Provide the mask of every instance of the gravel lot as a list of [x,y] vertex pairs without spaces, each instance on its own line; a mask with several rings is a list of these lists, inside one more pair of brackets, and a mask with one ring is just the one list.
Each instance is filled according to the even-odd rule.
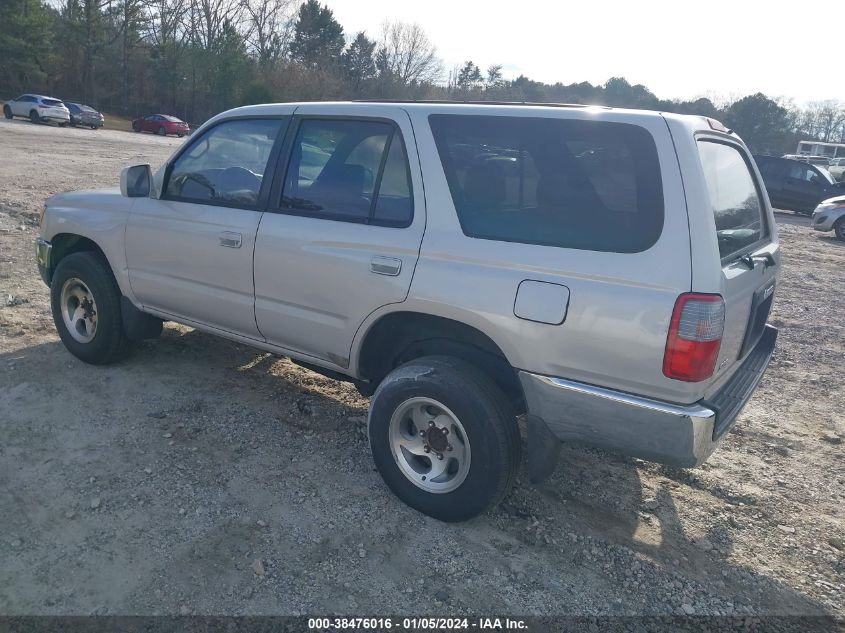
[[565,447],[561,465],[547,484],[533,488],[523,476],[500,508],[465,524],[444,525],[407,508],[391,495],[372,466],[364,429],[367,403],[352,387],[324,379],[285,360],[175,325],[121,365],[101,368],[84,365],[64,350],[51,323],[47,290],[36,273],[32,250],[43,199],[62,190],[116,185],[120,166],[136,162],[161,163],[182,141],[113,131],[87,131],[0,120],[0,614],[456,614],[826,614],[845,616],[845,466],[841,439],[845,434],[845,245],[791,220],[780,227],[785,262],[772,320],[782,331],[776,356],[758,392],[716,454],[699,470],[677,470],[593,450]]

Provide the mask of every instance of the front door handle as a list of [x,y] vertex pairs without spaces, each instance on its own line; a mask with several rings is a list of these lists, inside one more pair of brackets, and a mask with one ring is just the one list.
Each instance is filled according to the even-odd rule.
[[226,231],[219,234],[219,243],[221,246],[233,248],[240,248],[242,244],[242,235],[239,233]]
[[372,273],[390,276],[396,276],[400,274],[402,262],[401,259],[391,257],[379,256],[375,256],[371,259],[370,268]]

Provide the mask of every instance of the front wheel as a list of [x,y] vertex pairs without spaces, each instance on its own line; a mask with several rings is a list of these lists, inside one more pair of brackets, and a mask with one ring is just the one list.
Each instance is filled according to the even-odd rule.
[[845,216],[837,220],[833,227],[833,231],[835,236],[838,240],[845,241]]
[[473,366],[457,358],[432,356],[414,360],[396,369],[385,378],[372,397],[369,418],[369,438],[374,461],[386,484],[406,504],[430,516],[445,521],[463,521],[480,514],[503,497],[510,487],[520,461],[520,437],[514,414],[505,396],[492,380]]
[[4,105],[3,112],[6,119],[11,119],[13,118],[13,114],[11,109],[8,105]]
[[166,136],[166,131],[164,127],[160,127],[158,130],[158,135],[165,136]]
[[66,348],[79,359],[92,364],[107,364],[124,358],[131,350],[131,344],[124,334],[120,304],[121,294],[107,262],[100,255],[90,252],[80,252],[68,255],[60,261],[51,281],[51,305],[54,321],[60,337]]

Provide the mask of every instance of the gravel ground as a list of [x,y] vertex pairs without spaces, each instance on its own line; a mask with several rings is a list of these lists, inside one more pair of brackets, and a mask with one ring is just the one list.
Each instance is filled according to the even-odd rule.
[[182,141],[113,131],[87,131],[0,120],[0,614],[446,614],[481,612],[507,614],[822,614],[845,615],[845,535],[843,482],[845,303],[842,292],[845,246],[794,221],[780,227],[785,261],[772,319],[781,329],[778,352],[760,388],[716,454],[699,470],[677,470],[594,450],[564,447],[560,468],[546,484],[533,488],[523,475],[500,507],[466,524],[446,525],[412,511],[391,495],[373,468],[365,435],[366,401],[352,387],[325,379],[286,360],[169,323],[159,341],[146,343],[132,359],[112,367],[86,366],[64,350],[52,325],[47,292],[34,267],[32,249],[43,199],[62,190],[116,185],[120,166],[136,162],[161,163]]

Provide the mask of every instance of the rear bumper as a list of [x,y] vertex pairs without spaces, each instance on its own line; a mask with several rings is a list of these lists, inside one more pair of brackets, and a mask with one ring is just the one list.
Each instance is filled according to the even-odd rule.
[[529,413],[542,419],[555,437],[560,441],[583,444],[616,451],[631,456],[681,467],[693,467],[701,464],[714,450],[718,441],[730,428],[760,382],[774,350],[778,330],[767,325],[761,339],[729,381],[710,400],[688,405],[679,405],[558,378],[519,372]]

